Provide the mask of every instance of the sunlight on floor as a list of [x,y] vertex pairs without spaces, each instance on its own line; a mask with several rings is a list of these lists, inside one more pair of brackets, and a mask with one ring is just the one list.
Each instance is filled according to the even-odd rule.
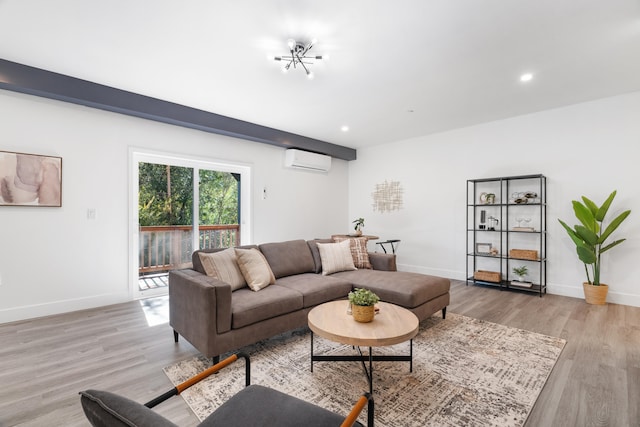
[[162,297],[157,297],[140,300],[140,304],[143,310],[149,327],[158,325],[168,323],[169,319],[169,308],[168,304],[169,296],[160,296]]

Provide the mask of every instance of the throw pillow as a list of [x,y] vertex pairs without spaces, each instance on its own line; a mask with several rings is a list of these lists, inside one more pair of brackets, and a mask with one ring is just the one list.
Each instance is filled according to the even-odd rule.
[[236,248],[235,251],[238,265],[249,287],[254,291],[258,291],[275,282],[275,277],[264,255],[258,249],[240,249]]
[[204,269],[207,275],[215,278],[223,282],[230,284],[232,291],[239,289],[246,286],[246,281],[238,265],[236,258],[236,254],[233,248],[229,248],[224,250],[210,253],[200,252],[198,254]]
[[325,275],[331,274],[337,272],[357,269],[354,264],[350,249],[350,242],[345,240],[345,241],[337,243],[317,243],[322,263],[322,274]]
[[367,247],[367,243],[368,239],[365,237],[350,238],[344,237],[334,237],[333,240],[339,242],[346,240],[350,240],[350,249],[353,259],[355,267],[359,269],[372,269],[372,266],[370,262]]

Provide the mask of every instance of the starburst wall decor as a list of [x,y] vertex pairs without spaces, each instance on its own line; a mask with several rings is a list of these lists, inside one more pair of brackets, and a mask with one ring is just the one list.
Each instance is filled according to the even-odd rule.
[[385,182],[380,184],[376,184],[374,192],[372,193],[373,203],[373,210],[383,213],[402,209],[403,205],[403,190],[399,181],[394,181],[388,182],[386,179]]

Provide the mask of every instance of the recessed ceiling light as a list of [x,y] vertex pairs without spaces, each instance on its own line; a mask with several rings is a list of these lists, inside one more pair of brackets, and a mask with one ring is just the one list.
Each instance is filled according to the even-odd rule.
[[345,125],[341,126],[340,130],[343,132],[348,132],[349,130],[349,126]]
[[531,73],[525,73],[520,76],[520,81],[523,82],[527,82],[532,80],[533,78],[533,74]]

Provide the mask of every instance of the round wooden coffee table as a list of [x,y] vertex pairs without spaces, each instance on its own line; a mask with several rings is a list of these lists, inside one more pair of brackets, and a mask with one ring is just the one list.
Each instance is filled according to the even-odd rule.
[[[417,335],[419,328],[419,320],[411,311],[393,304],[382,302],[377,303],[379,311],[372,322],[362,323],[355,321],[348,312],[349,304],[346,300],[325,303],[313,308],[308,315],[308,325],[312,332],[311,337],[311,372],[315,361],[361,361],[368,379],[370,393],[373,393],[373,361],[408,361],[412,372],[412,339]],[[358,355],[320,355],[314,354],[314,334],[335,342],[354,346],[358,350]],[[409,355],[373,355],[372,347],[378,347],[398,344],[410,340],[410,350]],[[364,355],[359,347],[369,347],[368,355]],[[368,369],[365,361],[369,362]]]

